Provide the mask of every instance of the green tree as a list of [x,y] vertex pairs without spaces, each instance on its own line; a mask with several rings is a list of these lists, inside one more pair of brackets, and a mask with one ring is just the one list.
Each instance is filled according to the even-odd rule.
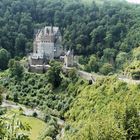
[[133,53],[133,59],[138,60],[140,60],[140,47],[136,48],[135,48],[132,53]]
[[107,48],[103,50],[103,54],[102,59],[104,62],[111,63],[113,66],[114,64],[114,62],[116,54],[116,50],[115,49]]
[[0,69],[3,70],[7,69],[8,68],[8,64],[10,57],[10,55],[8,51],[4,49],[0,49]]
[[24,73],[24,69],[22,65],[21,66],[20,62],[13,59],[12,58],[9,62],[9,69],[11,77],[16,77],[14,78],[18,80],[22,78]]
[[61,70],[61,66],[60,65],[55,63],[55,64],[52,65],[51,68],[50,67],[47,73],[47,79],[49,83],[51,83],[54,88],[57,88],[61,83],[62,78],[61,78],[60,74]]
[[126,62],[128,58],[128,54],[125,52],[120,52],[116,57],[115,61],[116,63],[117,68],[122,68],[124,63]]
[[68,71],[68,76],[70,80],[75,81],[77,80],[77,73],[76,69],[72,69]]
[[108,73],[113,72],[113,66],[111,64],[107,63],[103,64],[103,66],[99,69],[100,73],[101,73],[105,75],[110,74]]
[[87,65],[85,65],[85,70],[90,72],[95,71],[93,72],[98,72],[98,61],[95,55],[91,55],[90,58],[90,59]]
[[54,138],[56,134],[56,128],[52,125],[51,125],[45,129],[41,135],[40,134],[39,140],[52,140],[52,138]]
[[30,126],[26,124],[24,124],[16,118],[16,115],[12,115],[14,116],[6,117],[0,117],[0,126],[3,126],[1,127],[0,128],[0,138],[3,140],[29,140],[28,130],[29,132],[30,130]]
[[26,45],[27,40],[24,34],[23,35],[22,33],[18,35],[15,41],[15,46],[17,54],[15,54],[19,56],[22,55],[22,56],[25,55]]

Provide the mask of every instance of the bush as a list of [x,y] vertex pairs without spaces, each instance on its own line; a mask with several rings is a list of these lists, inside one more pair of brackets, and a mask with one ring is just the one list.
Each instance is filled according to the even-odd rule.
[[24,72],[24,68],[23,67],[20,63],[19,61],[14,61],[16,60],[12,59],[9,61],[9,65],[8,63],[11,77],[15,77],[16,80],[20,80],[23,76]]
[[140,71],[134,71],[136,72],[132,72],[132,73],[131,76],[132,74],[132,79],[136,80],[140,80]]
[[13,98],[14,103],[15,102],[19,102],[18,95],[17,93],[14,93]]
[[50,137],[55,138],[55,136],[57,133],[57,132],[54,126],[48,126],[43,132],[42,136],[42,140],[43,140],[47,137],[49,136]]
[[60,75],[61,69],[60,65],[56,65],[54,66],[53,66],[48,70],[47,77],[48,82],[52,84],[53,88],[57,88],[61,83],[62,79]]
[[35,84],[35,79],[31,78],[28,80],[29,85],[30,85],[34,86]]
[[23,108],[21,106],[19,109],[19,114],[22,115],[23,115]]
[[32,116],[35,117],[39,116],[38,115],[37,112],[33,112]]
[[7,110],[5,109],[7,108],[1,108],[0,106],[0,115],[1,115],[5,114]]
[[68,76],[70,80],[75,81],[79,78],[77,78],[77,73],[76,69],[72,69],[68,71]]
[[6,100],[9,100],[9,95],[6,95]]
[[56,126],[57,123],[52,117],[49,122],[49,125]]
[[101,70],[99,70],[101,74],[107,75],[111,72],[113,71],[113,66],[111,64],[107,63],[103,64],[103,66],[99,69]]

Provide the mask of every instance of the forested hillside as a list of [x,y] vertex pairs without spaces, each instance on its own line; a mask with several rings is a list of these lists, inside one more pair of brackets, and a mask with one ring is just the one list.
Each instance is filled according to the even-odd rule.
[[[140,48],[140,5],[131,4],[121,0],[33,0],[0,0],[0,139],[7,140],[71,140],[140,140]],[[76,63],[76,67],[67,68],[63,67],[63,62],[59,60],[49,61],[49,68],[46,73],[41,74],[28,72],[28,68],[27,55],[32,52],[34,36],[37,30],[45,26],[59,26],[63,39],[63,44],[64,50],[73,49]],[[79,71],[86,73],[90,76],[92,80],[88,80],[80,76]],[[26,121],[25,125],[22,121]],[[31,129],[29,125],[33,125]]]
[[79,94],[76,98],[70,110],[66,113],[65,118],[67,118],[66,134],[64,139],[73,140],[77,139],[86,140],[127,140],[127,139],[134,140],[139,140],[140,138],[140,118],[139,114],[140,106],[140,89],[139,85],[133,85],[127,84],[121,81],[118,81],[115,77],[111,78],[107,77],[109,78],[102,79],[98,81],[95,85],[96,86],[84,86],[79,89]]
[[[126,2],[118,1],[113,2],[109,1],[103,1],[87,2],[81,1],[72,0],[74,1],[54,0],[53,1],[47,0],[22,0],[2,0],[0,3],[0,27],[0,47],[6,49],[10,57],[20,56],[18,57],[26,56],[30,52],[32,52],[34,34],[35,30],[47,25],[59,26],[63,37],[63,44],[64,48],[69,49],[74,49],[75,54],[84,56],[84,61],[87,64],[90,58],[91,63],[84,69],[90,71],[100,72],[106,74],[102,69],[108,68],[107,74],[117,69],[121,67],[117,65],[117,58],[123,55],[129,55],[129,52],[134,48],[139,46],[140,34],[140,5],[132,5]],[[1,69],[6,69],[7,67],[6,65],[4,68],[0,66]],[[95,65],[95,68],[93,68],[89,65]],[[95,57],[90,57],[91,53]],[[85,57],[87,55],[87,60]]]
[[12,56],[19,55],[26,55],[32,47],[32,41],[35,29],[47,25],[60,26],[63,37],[64,46],[68,48],[73,48],[77,54],[85,54],[83,55],[95,54],[99,57],[103,56],[103,51],[107,48],[109,48],[114,58],[118,52],[121,51],[129,52],[133,48],[139,46],[139,22],[140,10],[139,6],[129,4],[125,2],[112,3],[108,1],[100,4],[93,2],[89,5],[84,5],[83,2],[77,1],[66,2],[61,0],[45,1],[47,0],[22,0],[2,0],[0,3],[0,22],[1,26],[0,33],[0,46],[8,50]]

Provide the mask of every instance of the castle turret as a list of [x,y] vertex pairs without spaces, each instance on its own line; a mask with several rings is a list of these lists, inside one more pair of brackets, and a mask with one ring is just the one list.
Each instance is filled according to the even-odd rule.
[[74,56],[73,51],[69,50],[68,50],[65,55],[64,60],[64,65],[67,67],[72,67],[74,64]]

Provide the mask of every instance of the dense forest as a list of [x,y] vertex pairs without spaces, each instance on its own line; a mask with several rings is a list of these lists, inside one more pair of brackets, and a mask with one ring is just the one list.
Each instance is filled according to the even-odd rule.
[[[77,139],[84,140],[140,140],[140,85],[132,82],[120,80],[118,76],[122,75],[133,81],[140,80],[140,5],[132,4],[122,0],[33,0],[1,0],[0,3],[0,105],[5,101],[7,103],[16,103],[12,106],[22,106],[18,109],[6,109],[0,106],[0,135],[0,139],[5,140],[47,140],[58,139],[67,140],[73,140]],[[77,63],[77,66],[65,72],[62,69],[63,64],[59,61],[53,61],[49,62],[50,68],[46,73],[41,74],[28,72],[27,67],[27,55],[32,52],[33,46],[33,40],[37,29],[40,29],[45,26],[59,26],[63,39],[63,46],[65,50],[73,49]],[[34,118],[36,122],[38,118],[45,123],[45,128],[39,133],[39,137],[31,137],[29,133],[32,129],[30,127]],[[82,70],[98,76],[94,84],[90,81],[83,79],[77,75],[77,70]],[[25,107],[34,111],[30,117],[25,115],[23,109]],[[24,124],[20,119],[25,117],[30,122]],[[39,109],[43,115],[39,118],[40,114],[33,109]],[[59,125],[58,120],[64,123]],[[38,130],[41,125],[37,124]],[[34,131],[33,135],[38,132]]]
[[0,5],[1,9],[0,13],[1,17],[0,19],[1,27],[0,33],[1,37],[0,46],[6,49],[10,52],[11,56],[20,55],[26,55],[32,47],[31,43],[32,43],[33,36],[36,28],[40,28],[46,25],[59,26],[62,32],[64,45],[68,48],[73,48],[75,51],[75,53],[89,55],[90,53],[95,54],[100,57],[101,57],[105,48],[111,49],[112,55],[116,55],[119,51],[123,51],[128,52],[134,47],[138,47],[139,43],[139,6],[134,5],[130,5],[126,3],[119,3],[104,2],[103,4],[99,4],[94,2],[89,6],[85,5],[81,2],[72,1],[72,2],[59,1],[29,0],[28,1],[24,0],[23,1],[17,0],[4,0],[6,1],[1,1]]
[[[90,2],[90,4],[74,0],[74,1],[55,0],[51,1],[47,0],[22,0],[4,0],[0,2],[0,22],[1,26],[0,31],[0,47],[7,50],[6,58],[18,56],[20,57],[25,56],[32,51],[32,46],[35,30],[47,25],[55,26],[59,26],[63,37],[63,44],[64,48],[69,49],[74,49],[75,54],[84,56],[84,61],[81,57],[81,64],[86,64],[90,61],[91,63],[87,64],[85,70],[90,71],[100,72],[106,74],[102,69],[107,67],[109,72],[123,67],[117,64],[119,60],[119,64],[125,62],[123,57],[129,56],[130,51],[134,48],[139,46],[140,35],[139,33],[140,27],[139,25],[140,9],[139,5],[132,5],[128,3],[120,1],[116,2],[106,1]],[[6,66],[0,66],[1,69],[6,69],[7,67],[7,60],[5,60],[6,62],[2,62]],[[3,58],[4,52],[0,52],[0,62]],[[91,53],[93,56],[90,58]]]

